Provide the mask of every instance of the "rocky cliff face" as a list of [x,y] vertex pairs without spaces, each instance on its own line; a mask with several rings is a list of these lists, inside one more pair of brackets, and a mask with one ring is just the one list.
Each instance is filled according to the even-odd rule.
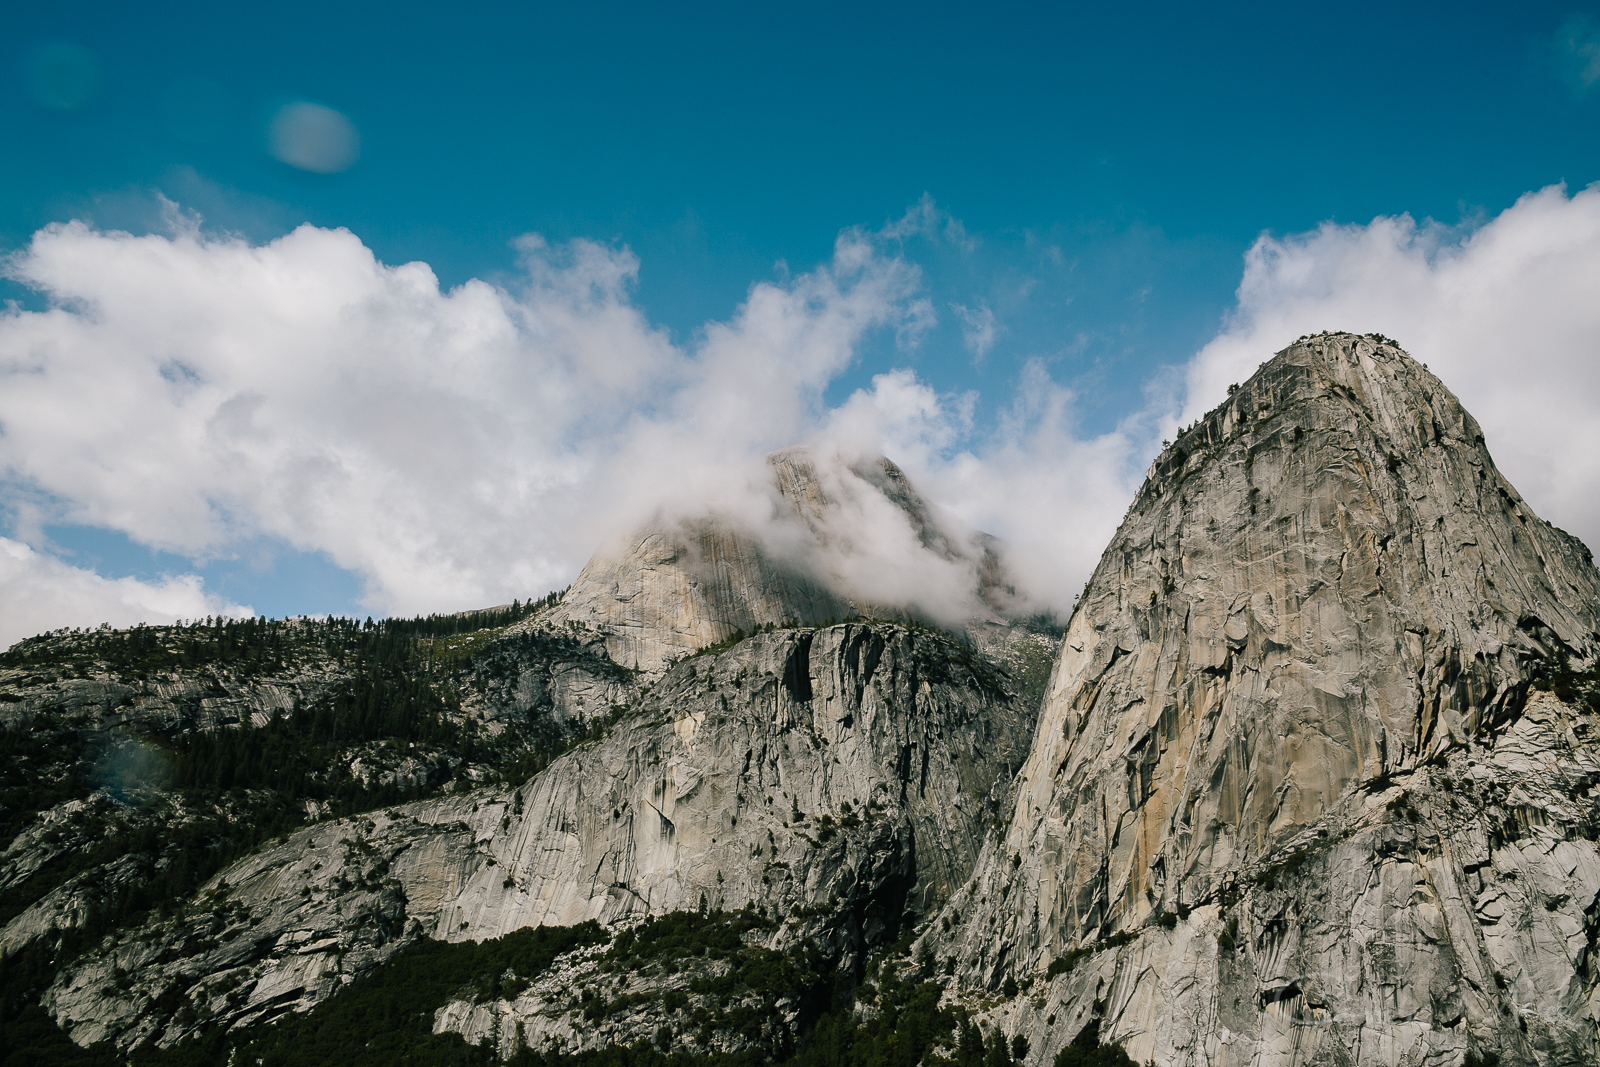
[[1503,1063],[1595,1063],[1600,1015],[1599,718],[1589,675],[1600,641],[1600,580],[1585,546],[1539,519],[1494,467],[1477,424],[1436,377],[1385,341],[1336,333],[1304,340],[1281,353],[1159,456],[1070,622],[1003,836],[990,842],[975,879],[956,896],[928,945],[953,958],[964,989],[991,991],[1012,980],[1030,988],[994,1016],[1032,1039],[1036,1061],[1047,1062],[1092,1017],[1137,1060],[1164,1064],[1458,1064],[1466,1053],[1500,1055]]
[[[893,613],[838,594],[804,550],[782,563],[756,539],[708,521],[668,533],[643,532],[620,557],[598,556],[563,598],[514,624],[462,634],[449,618],[386,624],[287,622],[51,635],[7,652],[0,687],[6,741],[19,755],[6,780],[6,819],[21,829],[4,855],[1,948],[40,983],[37,1001],[79,1045],[167,1048],[189,1036],[250,1027],[310,1008],[420,939],[484,940],[529,927],[599,920],[612,929],[672,911],[760,909],[766,950],[808,949],[831,972],[857,974],[865,952],[936,910],[968,876],[1032,730],[1052,641],[986,610],[968,643],[907,621],[804,626],[798,620]],[[854,492],[875,493],[929,554],[969,565],[975,594],[1004,592],[993,547],[947,536],[895,466],[884,460],[849,473]],[[771,456],[776,497],[811,550],[839,535],[837,508],[803,448]],[[506,1028],[574,1036],[574,1011],[527,998],[502,1012]],[[466,1012],[440,1022],[477,1037],[482,1013]]]
[[861,952],[936,909],[971,873],[981,839],[1032,732],[1032,711],[1007,674],[948,637],[886,623],[764,632],[722,652],[686,659],[635,695],[636,705],[613,716],[604,736],[574,748],[525,785],[411,804],[307,828],[242,860],[209,882],[175,916],[117,936],[67,967],[43,1001],[75,1041],[169,1044],[204,1026],[244,1026],[313,1005],[417,937],[478,941],[528,926],[598,920],[609,924],[674,910],[759,908],[781,919],[767,940],[779,950],[809,939],[846,971],[858,966]]
[[[959,640],[903,620],[805,624],[809,618],[896,612],[859,603],[805,551],[783,564],[758,538],[711,525],[642,533],[620,557],[597,557],[560,605],[512,625],[445,637],[296,622],[239,631],[56,635],[0,661],[4,817],[17,831],[0,862],[8,998],[20,987],[81,1045],[164,1049],[195,1035],[284,1033],[257,1025],[323,1005],[353,981],[396,972],[402,951],[476,952],[513,930],[601,922],[538,968],[489,973],[428,1003],[434,1032],[565,1052],[640,1041],[681,1051],[783,1056],[825,1003],[854,1002],[873,1027],[918,997],[920,1028],[956,1025],[933,1010],[938,993],[1045,1064],[1090,1024],[1142,1063],[1278,1065],[1593,1064],[1600,1048],[1600,577],[1585,546],[1538,519],[1494,467],[1476,424],[1439,381],[1386,340],[1337,334],[1306,339],[1277,356],[1160,455],[1092,579],[1045,680],[1048,639],[991,614]],[[979,591],[1000,604],[1005,580],[988,545],[947,535],[891,463],[851,472],[931,556],[969,566]],[[818,552],[840,536],[837,505],[803,451],[772,458],[784,519]],[[850,995],[865,955],[919,925],[920,945]],[[213,849],[204,877],[181,877],[193,848]],[[962,1062],[978,1032],[961,1024]]]

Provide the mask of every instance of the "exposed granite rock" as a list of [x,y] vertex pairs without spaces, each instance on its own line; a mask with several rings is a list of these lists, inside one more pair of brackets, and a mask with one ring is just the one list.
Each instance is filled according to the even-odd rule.
[[107,944],[76,962],[42,999],[79,1045],[110,1039],[125,1047],[151,1040],[163,1045],[210,1024],[245,1025],[311,1006],[418,935],[434,917],[478,847],[475,831],[494,813],[474,810],[474,801],[454,798],[405,810],[315,826],[230,868],[172,919],[109,939]]
[[[123,901],[175,864],[197,865],[181,841],[196,831],[244,833],[262,813],[290,803],[312,823],[328,814],[327,794],[354,783],[373,795],[424,796],[443,788],[466,788],[501,777],[499,767],[517,768],[529,730],[560,735],[633,700],[634,676],[609,661],[594,640],[547,633],[506,638],[497,630],[435,640],[434,658],[453,658],[463,672],[436,681],[461,698],[444,706],[453,720],[443,734],[420,744],[382,738],[335,746],[326,764],[308,768],[305,797],[240,787],[200,799],[173,785],[176,752],[199,737],[219,738],[265,727],[297,708],[318,707],[352,677],[358,663],[319,645],[313,629],[291,620],[280,623],[281,653],[250,665],[181,665],[179,652],[197,636],[185,626],[48,635],[16,646],[25,665],[0,668],[0,720],[13,764],[5,769],[3,820],[16,829],[0,858],[0,960],[39,939],[104,924]],[[119,646],[133,640],[145,651],[123,656]],[[152,659],[170,661],[164,669],[145,668]]]
[[1138,1061],[1162,1064],[1458,1064],[1468,1050],[1499,1053],[1503,1063],[1595,1063],[1600,1002],[1600,856],[1597,852],[1600,722],[1577,693],[1567,702],[1529,688],[1594,660],[1600,640],[1600,580],[1584,545],[1539,519],[1493,466],[1477,424],[1438,379],[1390,344],[1340,333],[1315,337],[1284,350],[1158,458],[1071,619],[1004,835],[989,842],[975,878],[952,902],[928,946],[956,959],[960,983],[973,996],[1011,979],[1031,987],[993,1017],[1032,1040],[1031,1062],[1048,1063],[1091,1017]]
[[[435,1012],[433,1033],[457,1033],[471,1045],[486,1043],[503,1056],[520,1047],[571,1054],[623,1046],[653,1045],[662,1051],[772,1053],[789,1048],[824,1004],[817,1003],[832,986],[820,955],[812,951],[775,952],[768,947],[771,923],[757,918],[736,950],[702,954],[703,949],[682,949],[653,958],[616,959],[616,945],[582,948],[558,958],[551,970],[529,983],[512,980],[491,996],[478,989],[448,1002]],[[745,924],[751,913],[729,916],[713,912],[699,921],[698,931]],[[648,933],[650,925],[625,919],[612,928],[620,941],[631,933]]]
[[537,625],[510,628],[515,632],[492,631],[456,642],[441,641],[447,655],[470,639],[483,643],[472,659],[472,677],[460,703],[464,713],[480,721],[492,736],[517,722],[544,721],[566,724],[601,719],[636,700],[639,676],[610,659],[603,636],[589,629],[549,626],[541,615]]
[[689,658],[666,671],[601,737],[570,751],[519,790],[488,789],[311,827],[232,866],[203,890],[179,918],[121,936],[67,968],[44,1001],[76,1042],[170,1043],[207,1024],[241,1025],[312,1005],[413,938],[484,939],[533,925],[600,919],[608,924],[679,909],[760,907],[782,918],[769,943],[779,949],[811,938],[839,967],[854,968],[865,946],[893,938],[905,922],[935,910],[973,870],[978,847],[1032,732],[1033,708],[1003,671],[945,635],[892,624],[845,624],[760,633],[723,652]]

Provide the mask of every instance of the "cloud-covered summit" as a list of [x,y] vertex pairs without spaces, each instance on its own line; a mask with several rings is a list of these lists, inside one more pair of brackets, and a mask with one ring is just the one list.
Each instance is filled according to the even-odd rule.
[[[829,262],[783,283],[757,283],[729,320],[707,323],[691,348],[674,344],[631,301],[637,261],[630,252],[581,240],[559,246],[524,238],[520,278],[502,287],[475,280],[445,292],[425,264],[384,265],[350,232],[305,226],[262,246],[177,223],[169,233],[137,236],[72,223],[46,227],[9,264],[9,276],[49,298],[46,311],[12,309],[0,319],[0,453],[19,540],[39,544],[47,522],[68,522],[120,530],[136,542],[193,558],[222,554],[262,536],[326,555],[364,580],[365,601],[375,612],[451,611],[564,586],[594,547],[645,522],[721,513],[752,527],[765,521],[768,452],[796,441],[863,454],[902,455],[920,483],[988,481],[1020,474],[1012,461],[981,476],[969,405],[897,370],[831,408],[823,394],[876,330],[910,345],[933,311],[919,287],[919,270],[879,235],[845,231]],[[1084,446],[1071,437],[1068,396],[1041,376],[1006,433],[985,438],[1020,458],[1033,434],[1107,452],[1118,466],[1131,451],[1120,439]],[[1117,474],[1080,478],[1063,469],[1065,497],[1096,497],[1099,513],[1113,516],[1125,489]],[[56,622],[48,614],[9,623],[7,641]],[[959,518],[979,528],[985,516],[980,505]]]
[[759,521],[709,510],[701,515],[659,516],[614,544],[605,544],[584,567],[552,613],[538,617],[537,626],[577,625],[603,633],[611,658],[627,667],[654,670],[736,634],[765,626],[867,617],[915,618],[958,627],[976,618],[989,619],[1016,606],[1016,591],[990,537],[959,527],[919,494],[901,469],[888,458],[795,446],[768,454],[768,508]]

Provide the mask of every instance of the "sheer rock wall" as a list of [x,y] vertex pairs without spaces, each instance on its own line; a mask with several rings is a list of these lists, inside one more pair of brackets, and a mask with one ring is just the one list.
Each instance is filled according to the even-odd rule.
[[1493,465],[1477,424],[1437,378],[1389,343],[1347,335],[1321,335],[1284,350],[1159,457],[1101,562],[1066,633],[1029,758],[1019,775],[1008,823],[928,944],[956,960],[964,988],[996,990],[1008,976],[1031,989],[997,1012],[1008,1028],[1031,1034],[1035,1062],[1045,1063],[1092,1017],[1137,1060],[1161,1064],[1458,1063],[1468,1050],[1500,1053],[1507,1063],[1594,1063],[1600,867],[1596,844],[1600,725],[1590,710],[1529,689],[1567,664],[1593,664],[1599,637],[1600,579],[1583,544],[1538,519]]

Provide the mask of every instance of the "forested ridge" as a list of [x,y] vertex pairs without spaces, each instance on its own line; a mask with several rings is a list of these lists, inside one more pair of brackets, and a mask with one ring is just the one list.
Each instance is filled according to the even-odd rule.
[[[392,620],[213,618],[171,626],[59,631],[26,640],[0,654],[0,710],[9,713],[0,732],[0,841],[30,832],[48,859],[0,887],[0,926],[56,890],[108,867],[121,875],[95,895],[80,924],[34,943],[2,963],[0,1047],[20,1047],[17,1026],[39,1011],[29,1006],[60,967],[113,931],[136,925],[176,907],[224,866],[315,819],[346,816],[428,796],[451,784],[460,767],[473,767],[503,780],[523,780],[589,733],[586,724],[532,717],[511,721],[493,735],[462,711],[462,699],[499,660],[522,653],[581,655],[576,643],[557,635],[505,634],[504,629],[553,602],[556,593],[543,600],[482,612]],[[256,722],[203,725],[205,702],[267,688],[289,686],[313,695]],[[353,750],[413,772],[363,778],[349,770]],[[143,705],[176,689],[182,692],[166,716],[142,716]],[[40,833],[39,816],[51,810],[68,813]]]

